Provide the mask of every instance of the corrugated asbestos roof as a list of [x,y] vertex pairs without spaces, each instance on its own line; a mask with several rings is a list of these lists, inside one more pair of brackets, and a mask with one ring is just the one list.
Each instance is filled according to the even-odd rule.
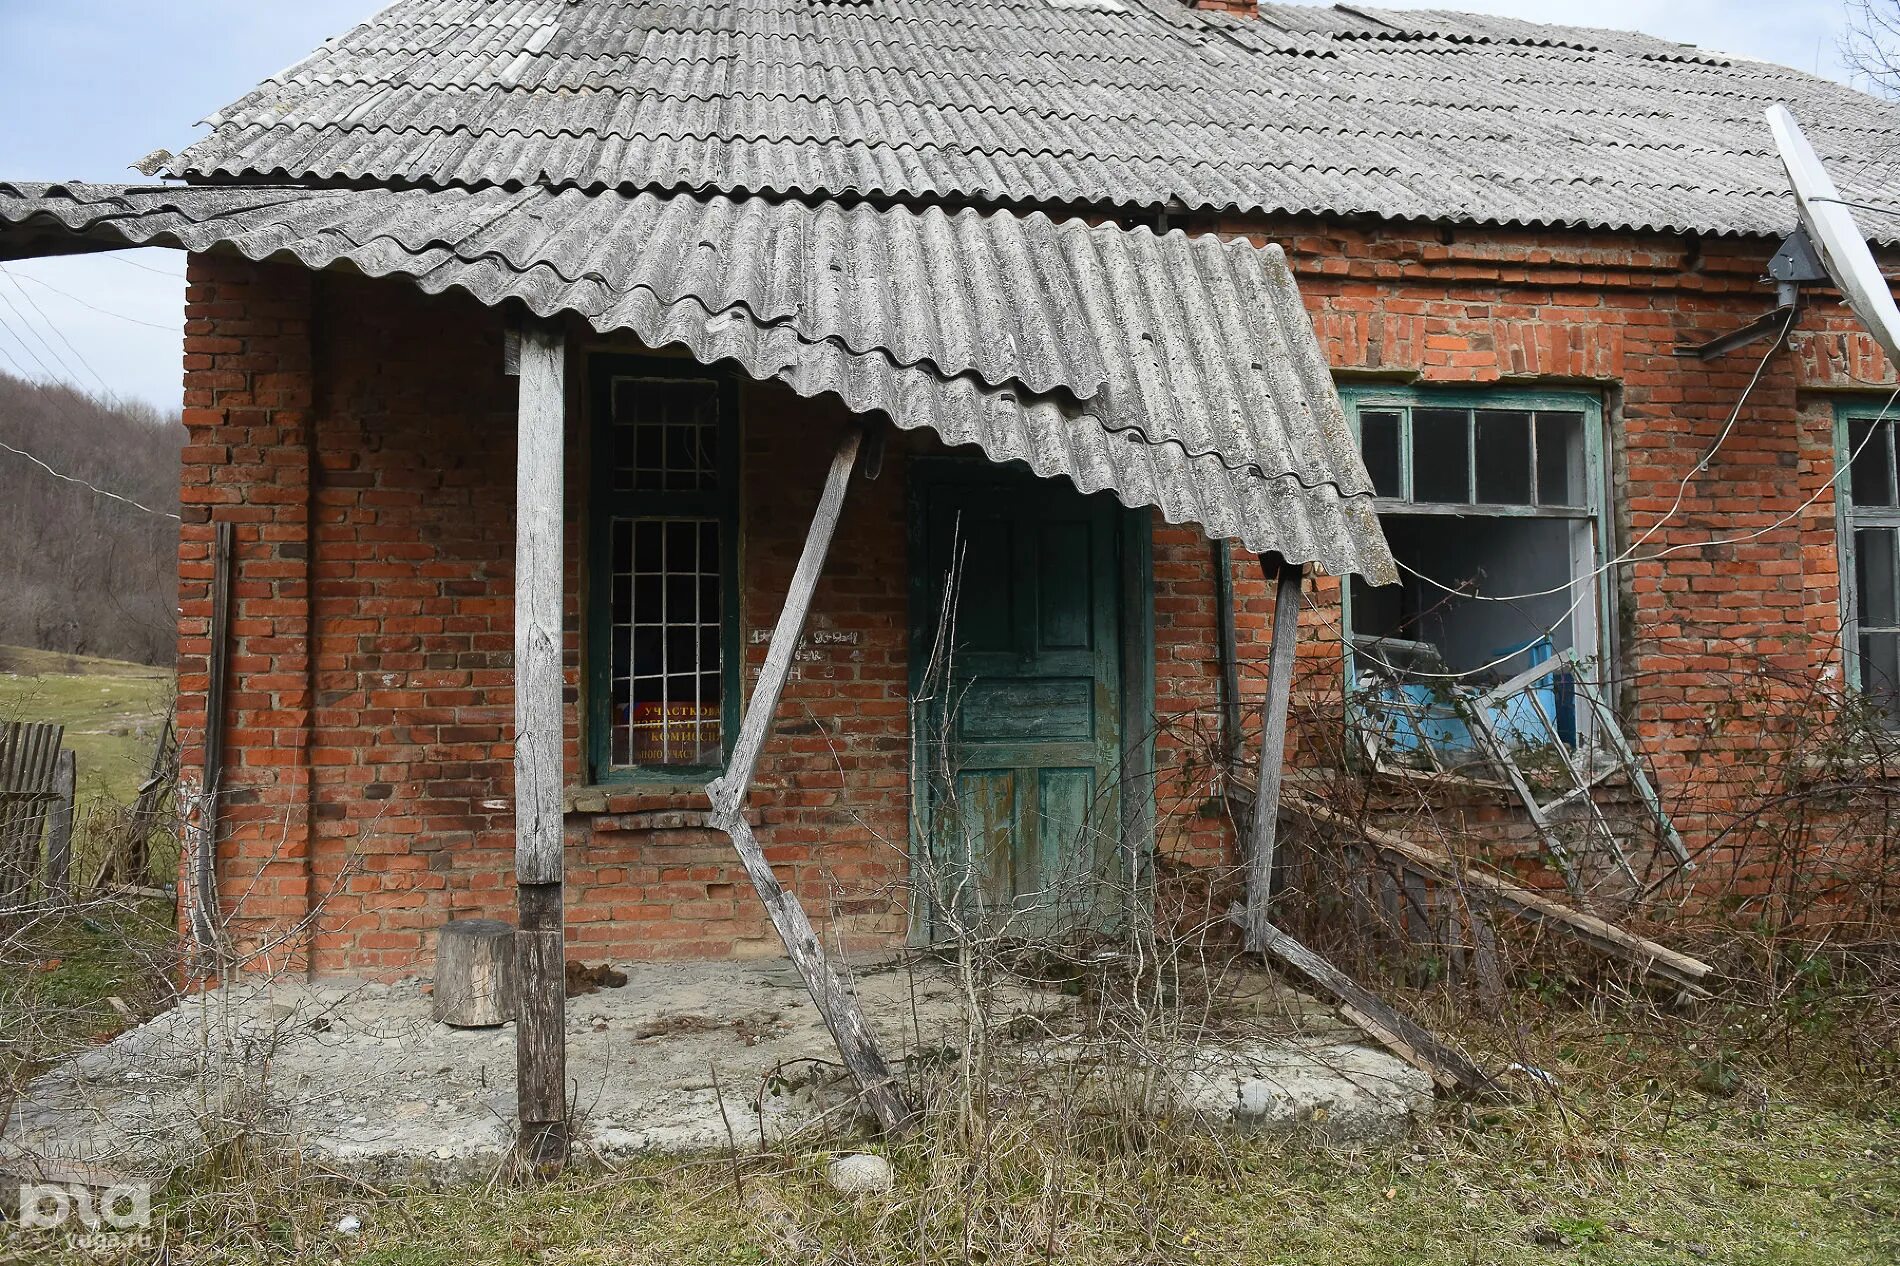
[[1193,11],[1174,0],[402,0],[212,117],[213,131],[172,163],[190,178],[314,178],[463,186],[544,184],[582,188],[1246,210],[1773,235],[1794,222],[1761,110],[1771,101],[1789,102],[1851,197],[1884,197],[1900,170],[1889,140],[1900,123],[1896,107],[1810,75],[1643,36],[1444,12],[1264,5],[1259,19]]
[[37,251],[50,237],[292,257],[306,266],[410,277],[431,293],[459,287],[491,305],[515,298],[543,316],[572,311],[601,331],[630,330],[649,346],[682,345],[704,363],[732,359],[754,378],[780,380],[805,397],[836,393],[852,411],[885,413],[901,428],[929,427],[951,444],[976,444],[994,461],[1022,460],[1043,476],[1066,475],[1084,492],[1104,491],[1261,551],[1386,583],[1397,577],[1372,507],[1372,493],[1293,278],[1278,248],[998,212],[887,209],[571,190],[316,190],[294,187],[0,186],[0,258]]

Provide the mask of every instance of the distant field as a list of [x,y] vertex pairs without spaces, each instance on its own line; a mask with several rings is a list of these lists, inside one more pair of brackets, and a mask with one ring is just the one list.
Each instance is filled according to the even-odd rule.
[[107,800],[129,805],[145,776],[173,694],[173,674],[167,669],[111,660],[0,646],[0,721],[52,721],[65,725],[65,745],[76,752],[80,806]]

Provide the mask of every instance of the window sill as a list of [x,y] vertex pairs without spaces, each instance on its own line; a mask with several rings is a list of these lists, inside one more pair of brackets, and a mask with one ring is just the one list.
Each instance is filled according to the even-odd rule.
[[[563,794],[564,814],[595,817],[595,829],[625,831],[711,830],[709,805],[702,782],[657,781],[579,785],[566,787]],[[754,827],[762,824],[761,806],[748,805],[744,818]]]

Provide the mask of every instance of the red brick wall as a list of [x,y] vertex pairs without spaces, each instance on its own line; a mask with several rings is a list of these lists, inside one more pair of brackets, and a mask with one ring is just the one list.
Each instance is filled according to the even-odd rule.
[[299,925],[309,904],[310,666],[312,278],[300,269],[260,268],[241,261],[193,256],[189,275],[184,350],[184,421],[190,436],[182,457],[177,716],[187,791],[202,788],[205,704],[208,685],[215,518],[235,525],[225,768],[214,789],[226,834],[216,868],[223,905],[237,912],[241,941],[270,965],[298,960],[303,952]]
[[[1282,242],[1288,251],[1326,353],[1343,383],[1361,377],[1466,387],[1550,385],[1601,392],[1610,431],[1609,476],[1617,553],[1648,533],[1632,563],[1617,572],[1619,703],[1658,765],[1661,790],[1693,848],[1720,835],[1784,747],[1790,722],[1817,681],[1834,688],[1841,681],[1839,593],[1833,495],[1833,400],[1894,382],[1892,372],[1841,307],[1820,297],[1801,315],[1790,348],[1769,365],[1707,472],[1692,469],[1718,436],[1769,345],[1761,341],[1708,364],[1675,350],[1728,332],[1772,307],[1771,293],[1758,281],[1774,244],[1659,237],[1280,224],[1263,229],[1231,222],[1198,226]],[[1296,703],[1308,760],[1338,743],[1338,648],[1309,643]],[[1320,613],[1307,612],[1308,637],[1337,638],[1337,586],[1327,583]],[[1264,651],[1267,617],[1258,608],[1243,618],[1243,642]],[[1257,605],[1265,594],[1255,572],[1241,590]]]
[[[309,915],[315,969],[390,974],[424,961],[430,930],[453,913],[511,913],[509,648],[514,381],[501,376],[500,317],[462,296],[428,298],[401,282],[306,277],[294,270],[194,257],[189,304],[180,688],[189,770],[202,720],[209,515],[240,525],[228,838],[218,872],[242,933],[260,945]],[[1270,236],[1288,246],[1325,349],[1340,372],[1443,384],[1554,384],[1602,392],[1613,435],[1613,482],[1621,543],[1650,527],[1722,425],[1765,345],[1705,365],[1674,351],[1757,317],[1772,301],[1756,283],[1771,243],[1696,243],[1686,238],[1208,223],[1188,227]],[[1660,761],[1665,796],[1702,817],[1744,782],[1775,733],[1718,717],[1734,677],[1774,669],[1788,686],[1839,670],[1837,600],[1828,391],[1882,378],[1885,366],[1833,306],[1806,312],[1793,351],[1768,370],[1710,472],[1688,482],[1681,505],[1649,547],[1691,546],[1620,576],[1624,699]],[[905,453],[896,443],[878,482],[857,484],[814,607],[814,625],[858,631],[859,643],[799,670],[759,777],[760,835],[783,878],[855,943],[901,936],[907,815]],[[777,953],[776,943],[723,837],[705,830],[695,789],[577,792],[568,832],[569,934],[577,953],[596,958]],[[1159,843],[1164,866],[1217,864],[1232,854],[1209,752],[1216,729],[1213,588],[1209,546],[1195,531],[1158,523],[1154,539]],[[745,388],[743,626],[763,630],[776,615],[842,415],[834,403],[803,402],[779,387]],[[1291,762],[1324,765],[1338,749],[1338,582],[1322,577],[1304,614]],[[1249,724],[1263,679],[1271,600],[1252,560],[1237,554],[1234,570]],[[580,537],[570,534],[570,768],[579,783]],[[570,488],[584,487],[585,450],[576,407]],[[1709,549],[1699,545],[1717,533],[1754,539]]]

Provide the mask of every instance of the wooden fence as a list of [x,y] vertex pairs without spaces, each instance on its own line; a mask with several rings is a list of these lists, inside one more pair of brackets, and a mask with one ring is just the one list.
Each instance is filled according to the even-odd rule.
[[69,891],[76,771],[73,752],[62,749],[63,727],[55,723],[0,723],[0,914],[22,907],[36,898],[58,899]]

